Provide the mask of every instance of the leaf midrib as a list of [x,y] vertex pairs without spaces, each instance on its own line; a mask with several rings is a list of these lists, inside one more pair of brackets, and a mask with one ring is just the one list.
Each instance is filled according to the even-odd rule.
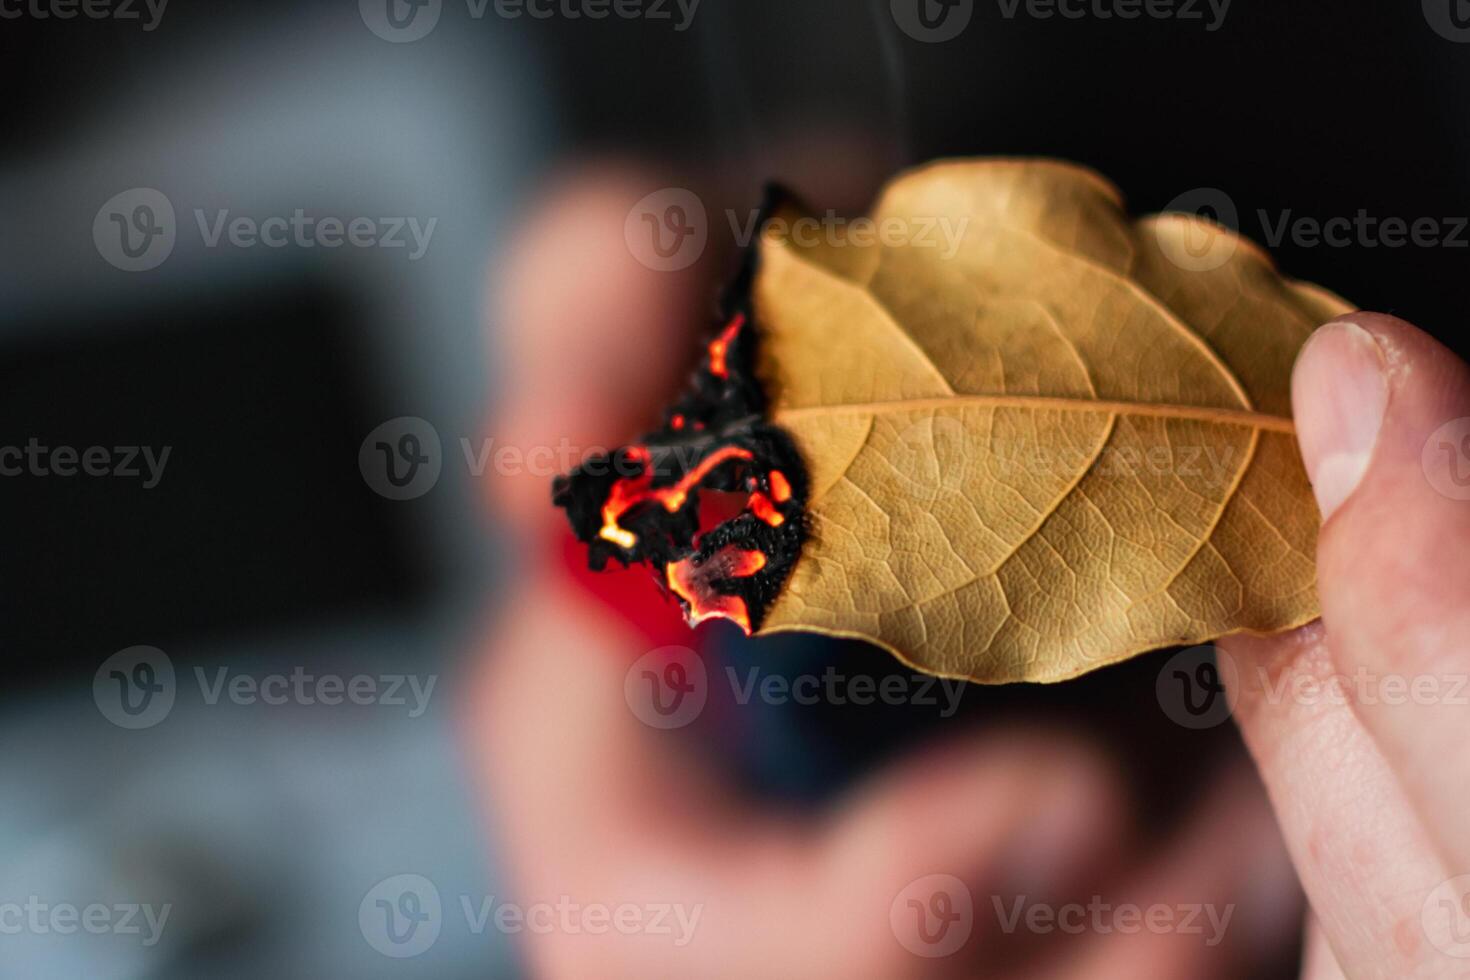
[[1264,431],[1294,434],[1294,424],[1291,418],[1249,410],[1161,403],[1117,401],[1047,396],[1015,395],[954,395],[948,396],[776,409],[773,414],[776,422],[781,423],[807,418],[817,418],[856,414],[890,414],[908,411],[938,410],[965,407],[1015,408],[1040,411],[1051,410],[1173,419],[1249,427]]

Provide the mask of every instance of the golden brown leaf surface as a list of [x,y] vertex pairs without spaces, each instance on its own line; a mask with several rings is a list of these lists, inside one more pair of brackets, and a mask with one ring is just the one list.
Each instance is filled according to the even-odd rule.
[[1269,631],[1299,626],[1318,615],[1313,558],[1319,520],[1291,429],[1289,382],[1294,357],[1312,329],[1350,307],[1323,289],[1283,279],[1259,248],[1193,215],[1129,219],[1116,190],[1090,170],[1047,161],[986,160],[938,163],[891,182],[872,215],[886,239],[859,244],[776,223],[767,227],[755,300],[762,329],[761,370],[773,399],[773,420],[792,433],[810,469],[812,535],[764,631],[813,630],[869,640],[924,671],[992,683],[1062,680],[1154,648],[1207,641],[1240,630]]

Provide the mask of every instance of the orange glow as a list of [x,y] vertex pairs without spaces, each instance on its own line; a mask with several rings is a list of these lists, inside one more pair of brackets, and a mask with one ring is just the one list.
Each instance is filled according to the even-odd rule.
[[691,627],[713,618],[726,618],[736,623],[748,635],[751,631],[748,610],[743,599],[737,596],[728,596],[714,591],[709,584],[712,580],[749,577],[764,568],[767,562],[764,553],[727,546],[714,554],[701,565],[696,565],[691,558],[667,564],[666,573],[668,588],[688,605],[688,619]]
[[785,503],[791,499],[792,491],[789,483],[785,476],[780,471],[772,470],[768,476],[773,499],[778,503]]
[[785,517],[775,508],[770,499],[757,490],[751,494],[749,500],[750,510],[760,519],[772,527],[780,527],[785,521]]
[[732,459],[754,459],[749,451],[733,446],[722,447],[708,456],[672,486],[656,489],[652,487],[654,475],[648,466],[652,456],[646,447],[634,446],[627,450],[628,456],[643,465],[645,471],[636,477],[619,479],[613,485],[602,511],[604,524],[599,533],[600,537],[630,551],[637,544],[637,536],[618,525],[621,517],[636,505],[648,500],[659,501],[669,513],[677,512],[686,502],[689,491],[703,481],[715,468]]
[[718,337],[708,345],[710,374],[720,378],[728,378],[728,370],[727,359],[728,351],[745,322],[744,313],[737,313]]

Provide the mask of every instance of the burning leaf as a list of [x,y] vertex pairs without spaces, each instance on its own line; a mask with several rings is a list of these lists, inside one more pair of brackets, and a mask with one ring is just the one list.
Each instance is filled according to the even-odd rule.
[[[595,566],[644,563],[692,622],[729,618],[749,632],[814,631],[866,639],[924,671],[991,683],[1062,680],[1156,647],[1202,642],[1233,631],[1289,629],[1317,616],[1313,558],[1318,517],[1292,434],[1288,382],[1295,355],[1313,327],[1350,307],[1323,289],[1282,279],[1261,250],[1212,223],[1184,214],[1129,221],[1115,189],[1090,171],[1054,162],[980,161],[935,164],[891,183],[871,220],[844,228],[772,199],[761,222],[762,241],[724,297],[718,326],[686,393],[639,443],[593,459],[557,481],[554,493]],[[739,514],[710,526],[700,501],[712,491],[742,500]]]
[[[612,558],[624,564],[649,563],[660,586],[682,606],[691,625],[712,618],[729,618],[748,632],[760,627],[767,610],[786,581],[805,538],[806,471],[788,436],[765,421],[767,402],[753,372],[756,345],[750,300],[757,253],[751,250],[744,269],[723,297],[719,334],[712,339],[685,395],[667,412],[663,426],[634,445],[593,457],[553,485],[553,502],[565,509],[576,536],[589,545],[589,564],[599,570]],[[706,530],[701,496],[708,491],[744,498],[741,513]]]
[[1239,630],[1270,631],[1301,625],[1318,615],[1313,559],[1318,516],[1292,433],[1288,384],[1295,355],[1312,329],[1350,306],[1318,287],[1283,280],[1258,248],[1195,216],[1167,215],[1130,222],[1115,189],[1089,171],[1053,162],[978,161],[935,164],[890,184],[860,242],[856,223],[845,241],[785,207],[765,227],[752,301],[771,422],[790,435],[805,465],[808,536],[789,580],[764,618],[764,631],[813,631],[868,639],[922,670],[992,683],[1062,680],[1157,647],[1203,642]]

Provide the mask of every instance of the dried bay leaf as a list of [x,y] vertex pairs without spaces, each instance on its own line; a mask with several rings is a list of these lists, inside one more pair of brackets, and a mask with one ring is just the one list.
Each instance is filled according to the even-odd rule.
[[1283,279],[1259,248],[1202,219],[1184,214],[1129,220],[1116,190],[1091,171],[1053,161],[982,160],[939,163],[902,176],[888,186],[872,216],[878,228],[903,231],[866,242],[782,233],[800,214],[788,208],[766,225],[752,300],[760,330],[758,371],[771,402],[769,418],[792,438],[808,469],[808,539],[759,631],[814,631],[867,639],[921,670],[990,683],[1062,680],[1151,649],[1303,624],[1318,615],[1313,562],[1318,516],[1292,433],[1288,383],[1295,354],[1314,327],[1351,307],[1323,289]]

